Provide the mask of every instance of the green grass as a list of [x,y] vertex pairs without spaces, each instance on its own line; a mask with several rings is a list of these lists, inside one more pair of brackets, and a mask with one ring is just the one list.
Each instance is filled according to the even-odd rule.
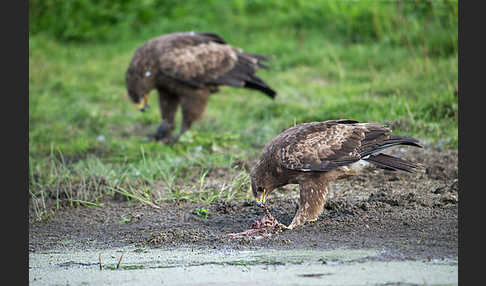
[[[30,204],[38,218],[46,217],[62,206],[102,206],[103,198],[120,196],[158,207],[163,201],[191,201],[208,203],[216,200],[251,199],[248,171],[240,165],[253,163],[267,142],[284,129],[297,123],[344,118],[385,123],[393,127],[394,132],[419,138],[429,144],[444,143],[447,148],[457,148],[458,134],[458,104],[454,92],[458,79],[457,43],[451,45],[450,37],[457,39],[457,26],[437,24],[445,16],[439,6],[427,21],[436,27],[432,35],[426,26],[410,17],[384,18],[391,4],[367,8],[366,1],[358,2],[361,8],[353,12],[335,9],[336,21],[329,15],[327,28],[320,28],[307,1],[299,2],[301,15],[279,6],[274,21],[268,21],[270,10],[251,10],[248,5],[265,6],[264,1],[232,1],[232,6],[219,6],[212,0],[210,7],[219,9],[228,25],[220,25],[222,20],[209,13],[188,18],[174,16],[176,9],[165,19],[149,23],[140,31],[126,30],[117,38],[70,41],[44,30],[31,34],[29,40],[29,179]],[[144,113],[138,112],[127,98],[124,83],[124,74],[134,50],[145,41],[162,33],[183,30],[211,31],[218,33],[230,43],[248,51],[272,55],[271,69],[257,73],[279,93],[274,101],[257,92],[226,87],[212,96],[204,117],[172,147],[144,140],[147,133],[153,132],[160,122],[156,92],[150,94],[150,109]],[[382,20],[361,19],[370,13]],[[396,26],[397,21],[408,21],[408,26]],[[242,13],[228,13],[228,9]],[[180,113],[176,121],[180,124]]]

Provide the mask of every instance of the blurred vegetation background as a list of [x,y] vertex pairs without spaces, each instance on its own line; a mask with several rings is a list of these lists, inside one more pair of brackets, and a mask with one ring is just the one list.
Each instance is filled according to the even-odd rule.
[[324,34],[328,38],[354,43],[376,41],[397,45],[423,45],[429,54],[438,56],[451,54],[457,51],[458,1],[438,0],[382,0],[342,1],[320,0],[309,1],[303,0],[270,1],[266,0],[233,0],[229,1],[211,0],[200,1],[196,0],[126,0],[116,1],[76,0],[67,1],[57,0],[29,0],[29,26],[31,34],[45,33],[64,41],[111,41],[142,34],[143,35],[192,30],[198,31],[209,30],[224,34],[226,39],[232,35],[241,38],[241,34],[263,33],[289,33],[288,36],[310,33]]
[[[431,148],[457,148],[458,0],[359,1],[301,0],[205,0],[126,0],[110,1],[80,0],[31,0],[29,4],[29,179],[30,205],[40,219],[62,205],[100,205],[101,198],[121,195],[151,204],[169,200],[191,200],[207,202],[217,199],[250,199],[248,172],[242,165],[250,165],[258,157],[265,143],[284,129],[301,122],[345,118],[389,124],[396,133],[420,138]],[[135,49],[144,42],[159,35],[179,31],[216,32],[229,43],[246,51],[270,55],[272,69],[258,72],[279,94],[274,102],[254,91],[226,88],[212,97],[203,119],[194,125],[177,146],[165,146],[158,143],[145,141],[145,135],[154,131],[160,121],[155,92],[151,96],[151,109],[145,113],[137,112],[125,95],[124,74]]]

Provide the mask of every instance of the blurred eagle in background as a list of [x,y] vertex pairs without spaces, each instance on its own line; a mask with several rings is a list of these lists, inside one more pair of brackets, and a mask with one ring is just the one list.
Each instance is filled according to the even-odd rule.
[[328,186],[331,181],[357,174],[362,166],[369,162],[386,169],[394,171],[399,170],[412,172],[423,165],[381,153],[381,151],[390,147],[398,145],[407,145],[417,147],[422,147],[416,139],[410,137],[390,134],[390,129],[378,123],[360,123],[356,121],[343,119],[299,124],[284,131],[269,142],[265,147],[259,160],[250,175],[252,191],[259,205],[264,207],[265,199],[274,189],[289,184],[299,184],[300,192],[299,207],[289,227],[278,224],[285,229],[291,229],[307,222],[316,220],[323,210],[328,192]]
[[[186,33],[174,33],[161,36],[146,42],[136,50],[126,72],[126,86],[129,97],[142,112],[148,107],[148,93],[155,88],[159,94],[159,105],[162,121],[155,134],[150,136],[154,139],[169,143],[175,143],[181,135],[190,128],[193,122],[201,118],[209,99],[209,95],[218,91],[218,86],[224,85],[228,86],[253,89],[262,92],[272,98],[276,97],[276,92],[255,74],[259,68],[268,68],[262,62],[266,60],[263,55],[248,53],[227,44],[219,35],[209,33],[184,32]],[[174,128],[174,120],[179,104],[182,111],[182,122],[180,132],[175,136],[170,135]]]

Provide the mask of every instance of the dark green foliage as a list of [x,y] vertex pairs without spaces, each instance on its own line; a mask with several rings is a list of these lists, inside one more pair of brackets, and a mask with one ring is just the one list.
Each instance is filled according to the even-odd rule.
[[194,214],[205,219],[209,218],[208,217],[208,209],[204,208],[196,208],[195,210],[194,208],[193,214]]
[[65,41],[82,41],[113,40],[140,33],[160,34],[171,31],[184,30],[212,30],[217,26],[218,32],[230,37],[235,31],[246,33],[250,38],[255,30],[272,32],[281,31],[287,35],[296,36],[305,41],[305,30],[352,43],[376,41],[398,45],[421,46],[423,53],[434,55],[448,55],[457,51],[458,28],[458,0],[416,1],[383,1],[365,0],[361,1],[297,0],[282,1],[276,0],[253,0],[209,1],[189,0],[184,1],[170,0],[126,0],[110,1],[80,0],[65,1],[59,0],[34,0],[29,2],[29,29],[31,34],[43,32]]

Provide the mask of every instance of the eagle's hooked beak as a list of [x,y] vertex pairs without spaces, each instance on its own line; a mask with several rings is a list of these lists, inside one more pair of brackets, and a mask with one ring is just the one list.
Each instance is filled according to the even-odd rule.
[[137,104],[136,103],[136,108],[143,112],[144,111],[148,108],[148,94],[145,94],[141,102]]
[[266,189],[264,189],[262,193],[260,198],[256,198],[256,202],[258,206],[263,206],[265,202],[266,196]]

